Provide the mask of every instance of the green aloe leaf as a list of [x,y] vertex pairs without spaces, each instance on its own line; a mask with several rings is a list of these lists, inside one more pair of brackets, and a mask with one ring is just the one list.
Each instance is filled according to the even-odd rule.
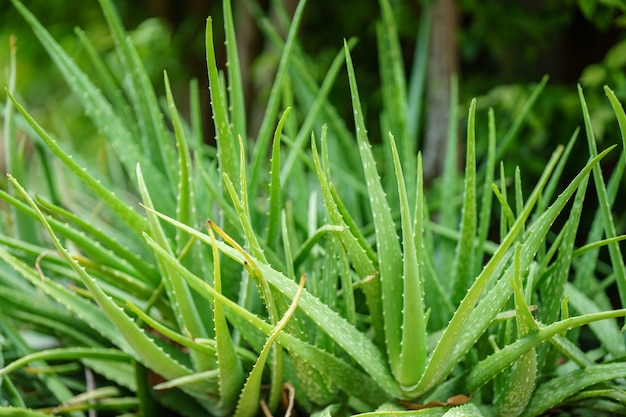
[[[466,379],[466,390],[470,393],[474,392],[483,385],[523,355],[543,342],[556,335],[567,330],[585,325],[595,321],[626,316],[626,309],[621,309],[590,314],[582,316],[571,317],[540,328],[527,336],[518,340],[494,353],[479,363],[468,375]],[[609,380],[615,378],[608,375],[604,380]]]
[[280,101],[280,95],[283,85],[287,80],[287,73],[295,42],[296,37],[307,1],[301,0],[298,4],[290,23],[289,31],[287,37],[284,48],[281,54],[280,60],[274,81],[259,131],[256,143],[252,153],[250,185],[251,189],[255,189],[264,171],[264,164],[266,160],[266,154],[271,138],[271,133],[277,114]]
[[[61,255],[80,278],[109,320],[113,323],[137,356],[150,368],[167,378],[176,378],[189,375],[190,370],[173,359],[154,343],[125,313],[119,306],[114,303],[111,299],[84,270],[62,245],[44,216],[30,197],[17,181],[10,177],[12,182],[37,213],[41,222],[51,238],[54,245]],[[196,394],[201,396],[204,388],[201,382],[192,387]]]
[[[318,326],[325,332],[341,347],[390,395],[399,396],[399,390],[395,381],[391,376],[381,353],[371,340],[334,311],[330,309],[305,290],[297,306]],[[296,283],[268,265],[257,262],[256,266],[272,288],[278,291],[290,299],[294,298],[298,287]],[[208,245],[212,245],[210,237],[163,214],[154,212],[157,216],[183,230]],[[246,261],[241,252],[230,247],[218,241],[216,244],[222,253],[242,264]]]
[[238,165],[236,149],[236,142],[227,113],[228,104],[226,99],[223,95],[223,87],[218,73],[213,36],[212,18],[208,17],[206,25],[206,56],[208,69],[209,87],[211,98],[211,106],[213,114],[218,152],[219,167],[222,173],[227,175],[231,178],[237,178],[238,172]]
[[[167,269],[167,265],[159,262],[163,283],[167,293],[169,301],[172,305],[179,328],[184,329],[194,337],[201,337],[205,338],[208,334],[201,318],[201,313],[198,308],[185,281],[180,278],[176,271]],[[150,231],[155,240],[165,249],[172,252],[172,249],[164,231],[161,226],[159,218],[153,214],[153,211],[149,210],[147,212]],[[151,197],[147,189],[140,166],[137,166],[136,175],[138,181],[138,185],[145,207],[154,210],[154,208]],[[191,356],[195,366],[198,370],[204,371],[211,368],[214,363],[212,359],[196,351],[191,351]]]
[[[285,327],[297,309],[297,304],[304,289],[305,280],[301,279],[299,289],[290,306],[270,334],[255,364],[246,381],[238,401],[235,417],[253,417],[257,414],[261,388],[263,369],[270,353],[272,344],[278,335]],[[215,245],[213,250],[218,251]]]
[[[426,391],[431,388],[453,369],[454,365],[463,357],[488,326],[511,294],[510,283],[506,280],[508,273],[480,300],[480,304],[476,306],[485,287],[500,267],[500,262],[510,255],[509,249],[517,239],[524,223],[535,205],[561,152],[556,152],[548,164],[537,186],[527,201],[523,214],[519,216],[498,248],[481,272],[459,306],[431,356],[423,377],[415,391],[417,393]],[[615,147],[610,147],[591,160],[561,194],[548,210],[531,226],[532,232],[525,240],[521,252],[523,268],[526,269],[543,241],[550,227],[567,202],[595,165]]]
[[613,379],[626,377],[626,363],[613,363],[607,364],[595,365],[569,373],[565,375],[556,377],[541,385],[536,391],[526,409],[521,415],[521,417],[532,417],[541,415],[550,409],[567,400],[567,398],[592,385]]
[[[293,355],[301,358],[332,380],[340,387],[368,404],[379,404],[388,395],[381,390],[380,386],[392,390],[393,379],[387,373],[381,357],[372,357],[368,346],[371,342],[359,335],[360,343],[350,337],[356,336],[354,328],[343,326],[344,321],[332,311],[326,310],[328,315],[319,312],[319,317],[324,317],[324,321],[332,323],[329,327],[338,331],[349,331],[348,337],[342,338],[333,337],[341,342],[346,342],[350,339],[354,349],[358,349],[360,354],[370,362],[363,362],[376,375],[382,377],[375,381],[344,361],[285,332],[279,333],[276,337],[276,341],[287,349]],[[177,260],[167,253],[147,236],[148,244],[173,266],[180,269],[181,274],[196,291],[205,298],[219,300],[235,315],[229,315],[229,320],[239,327],[242,320],[253,325],[257,329],[269,336],[275,327],[268,323],[217,292],[209,285],[185,269]],[[279,281],[284,294],[288,297],[295,297],[298,291],[298,286],[291,280],[261,264],[259,266],[272,285],[277,285]],[[240,262],[244,262],[242,255],[237,251],[218,241],[214,243],[222,253]],[[304,290],[298,303],[298,307],[310,309],[305,305],[316,304],[315,299],[308,292]],[[203,242],[210,245],[210,239],[200,233],[181,224],[177,224],[174,219],[164,219],[192,234],[196,234]],[[323,308],[321,304],[312,309]]]
[[471,285],[474,278],[472,274],[473,270],[475,237],[477,228],[476,185],[476,164],[475,141],[475,121],[476,101],[474,98],[470,105],[468,117],[466,155],[465,180],[464,185],[460,235],[457,245],[454,261],[452,279],[454,283],[452,291],[452,304],[457,305],[463,297]]
[[[402,226],[403,246],[404,257],[403,262],[403,282],[402,337],[399,368],[401,373],[396,376],[401,386],[410,388],[418,383],[425,367],[427,353],[426,330],[426,321],[424,307],[422,280],[415,239],[415,232],[413,228],[406,188],[400,159],[393,135],[389,134],[389,138],[396,172],[398,192],[400,199],[400,210]],[[423,198],[420,194],[417,198]]]
[[403,291],[402,276],[402,254],[390,207],[377,170],[376,165],[368,139],[353,66],[347,44],[344,44],[350,86],[358,146],[368,191],[368,196],[373,218],[377,243],[378,261],[381,282],[385,339],[388,356],[393,374],[398,378],[402,373],[400,360],[402,336],[402,295]]
[[107,205],[134,231],[140,235],[147,227],[146,219],[103,185],[95,178],[87,172],[85,168],[76,163],[52,138],[28,113],[14,98],[10,93],[9,96],[18,110],[33,128],[54,154],[83,182]]
[[137,51],[123,27],[121,20],[111,0],[99,0],[100,5],[116,43],[116,47],[129,79],[129,87],[131,98],[140,129],[144,155],[148,160],[152,161],[159,171],[168,177],[169,183],[159,183],[160,189],[170,191],[170,196],[177,183],[175,176],[176,172],[176,160],[173,147],[166,129],[156,94]]
[[246,138],[246,120],[244,91],[239,56],[231,3],[231,0],[225,0],[223,3],[223,10],[225,34],[225,43],[227,55],[228,90],[229,98],[230,119],[232,123],[233,134],[237,137],[240,136]]
[[[133,174],[136,162],[141,162],[145,172],[150,181],[148,185],[160,203],[159,207],[167,212],[171,212],[172,207],[168,206],[172,195],[168,188],[162,185],[168,183],[163,173],[153,163],[149,157],[143,154],[132,135],[132,130],[126,126],[123,120],[96,87],[38,21],[18,0],[12,0],[14,5],[27,21],[40,41],[59,69],[75,96],[79,101],[92,121],[107,139],[127,171]],[[145,223],[135,220],[134,224],[130,223],[131,227],[139,227]],[[155,115],[161,115],[160,111],[156,111]],[[38,129],[33,125],[34,129],[41,135]],[[64,159],[60,158],[63,162],[67,164]],[[46,145],[51,146],[46,140]],[[25,116],[31,125],[31,121]]]
[[281,162],[280,150],[282,129],[292,108],[287,108],[281,117],[274,134],[272,150],[271,166],[271,170],[270,174],[271,178],[269,196],[268,230],[266,240],[269,246],[273,246],[276,241],[281,225],[282,201],[282,192],[280,172]]
[[[537,375],[537,354],[535,349],[531,349],[519,357],[513,366],[511,371],[507,376],[503,388],[495,402],[497,415],[505,417],[516,417],[524,410],[535,388],[535,383]],[[531,314],[523,293],[522,282],[522,275],[520,255],[520,243],[515,248],[514,261],[515,275],[511,281],[514,289],[517,330],[518,339],[527,336],[531,330],[536,330],[538,326]]]
[[[232,339],[226,320],[224,313],[224,305],[219,301],[215,299],[213,313],[215,328],[215,334],[217,361],[217,369],[219,377],[218,382],[220,394],[220,407],[229,412],[233,410],[236,404],[239,393],[244,383],[244,377],[243,368],[241,363],[235,352],[235,345]],[[214,285],[215,291],[221,294],[222,289],[219,253],[215,244],[213,245]],[[213,230],[209,226],[209,233],[214,243],[215,241]]]
[[[613,238],[617,236],[616,228],[611,211],[611,207],[609,198],[600,165],[596,165],[593,170],[593,178],[601,210],[606,238]],[[612,243],[608,245],[609,253],[619,291],[620,299],[622,306],[626,306],[626,268],[622,254],[617,243]],[[582,89],[579,84],[578,89],[584,119],[588,142],[589,152],[592,157],[596,156],[598,152],[595,137],[586,103]],[[619,109],[614,104],[614,110],[618,113]]]

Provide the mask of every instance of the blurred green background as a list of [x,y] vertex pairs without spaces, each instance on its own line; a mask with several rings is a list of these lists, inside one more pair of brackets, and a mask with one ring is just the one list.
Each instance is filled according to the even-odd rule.
[[[495,110],[498,132],[502,136],[542,75],[549,74],[550,81],[535,106],[518,142],[512,144],[507,156],[508,167],[520,165],[527,181],[532,182],[557,144],[566,142],[582,121],[576,88],[578,82],[584,87],[600,147],[619,141],[617,125],[602,91],[603,84],[611,86],[622,100],[626,99],[626,68],[625,2],[618,0],[455,0],[458,25],[455,29],[457,69],[460,75],[460,115],[464,114],[471,97],[479,97],[479,139],[487,124],[486,109],[491,106]],[[180,108],[186,111],[189,79],[197,77],[202,94],[206,141],[213,139],[206,76],[204,36],[205,18],[212,14],[215,28],[221,29],[221,1],[195,0],[116,1],[123,21],[137,46],[159,95],[162,91],[163,69],[168,71]],[[309,0],[300,34],[301,43],[320,79],[345,38],[358,37],[360,42],[352,52],[362,96],[367,104],[368,124],[373,142],[380,138],[378,117],[380,102],[375,26],[380,12],[376,0]],[[34,36],[8,0],[1,0],[0,5],[0,85],[6,86],[10,34],[16,34],[18,49],[18,96],[38,120],[62,137],[71,137],[76,146],[91,146],[98,141],[98,135],[76,107],[56,69]],[[96,0],[78,3],[68,0],[24,0],[24,4],[35,14],[68,52],[89,74],[89,60],[75,33],[75,27],[81,27],[113,68],[117,66],[112,41]],[[273,17],[276,1],[255,1],[233,0],[233,6],[238,27],[250,118],[253,126],[260,115],[254,110],[261,107],[278,61],[278,52],[264,40],[249,10],[257,9]],[[414,55],[419,19],[427,0],[394,0],[394,4],[408,75]],[[350,105],[346,77],[339,77],[332,99],[340,111],[349,119]],[[297,0],[284,0],[286,10],[294,10]],[[579,141],[581,159],[586,159],[585,142]],[[216,44],[221,46],[222,30],[216,30]],[[224,52],[218,49],[218,57],[223,62]]]

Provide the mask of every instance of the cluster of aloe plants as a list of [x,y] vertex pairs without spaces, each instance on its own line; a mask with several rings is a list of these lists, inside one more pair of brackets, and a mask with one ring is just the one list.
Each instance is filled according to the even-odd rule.
[[[230,0],[223,1],[228,70],[220,73],[215,60],[212,20],[207,19],[207,63],[217,148],[204,145],[196,83],[191,83],[191,122],[181,119],[166,74],[163,100],[151,84],[110,0],[100,0],[124,74],[113,74],[81,31],[80,38],[94,65],[88,76],[19,1],[12,0],[62,74],[80,106],[105,142],[102,160],[71,152],[71,142],[58,140],[32,117],[14,92],[15,50],[4,116],[8,179],[0,192],[3,222],[0,238],[0,415],[86,414],[95,410],[130,415],[159,415],[164,407],[185,416],[283,414],[395,416],[405,415],[536,416],[556,407],[626,414],[626,346],[617,319],[626,315],[626,310],[612,308],[605,289],[615,284],[622,306],[626,301],[626,271],[618,243],[621,239],[611,213],[626,162],[623,144],[598,151],[583,93],[579,90],[590,160],[574,179],[561,176],[579,132],[555,151],[533,191],[523,190],[519,171],[507,177],[508,167],[498,157],[519,129],[545,82],[540,83],[517,121],[500,141],[497,137],[493,109],[487,113],[488,137],[476,138],[476,123],[484,123],[474,100],[468,108],[465,173],[456,172],[457,108],[451,108],[448,161],[436,193],[424,187],[421,156],[417,150],[425,61],[420,54],[407,86],[391,5],[380,0],[381,19],[377,27],[383,106],[382,143],[373,147],[368,137],[350,53],[356,42],[345,41],[322,81],[314,78],[296,36],[306,2],[299,2],[285,40],[259,10],[255,10],[261,29],[282,53],[259,133],[249,137]],[[345,64],[355,120],[342,120],[327,96]],[[585,199],[596,198],[600,205],[589,231],[579,229]],[[626,130],[626,115],[612,90],[605,89],[623,134]],[[621,154],[607,183],[600,163],[609,152]],[[582,325],[588,325],[594,349],[579,347]],[[15,145],[32,140],[39,153],[28,156]],[[475,155],[476,140],[488,142],[486,155]],[[599,259],[600,248],[607,246],[611,264]],[[499,219],[499,238],[492,237],[495,219]]]

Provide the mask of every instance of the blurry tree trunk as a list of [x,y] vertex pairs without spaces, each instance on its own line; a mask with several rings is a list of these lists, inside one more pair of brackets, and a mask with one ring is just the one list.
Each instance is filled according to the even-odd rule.
[[456,0],[435,0],[433,7],[430,39],[426,94],[426,128],[425,143],[423,151],[424,161],[424,178],[428,182],[440,175],[443,169],[447,144],[448,119],[450,106],[450,84],[451,76],[458,73],[458,53],[457,49],[458,13]]

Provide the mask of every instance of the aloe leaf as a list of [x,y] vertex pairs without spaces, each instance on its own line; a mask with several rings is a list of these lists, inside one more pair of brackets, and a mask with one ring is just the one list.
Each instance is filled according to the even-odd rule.
[[[299,288],[290,306],[270,334],[255,364],[246,381],[238,401],[236,410],[235,417],[253,417],[257,414],[262,382],[263,369],[270,353],[270,347],[280,332],[281,333],[296,310],[297,304],[304,289],[305,281],[303,277],[300,282]],[[213,250],[218,251],[215,245]]]
[[250,188],[256,190],[257,181],[262,178],[263,166],[265,162],[267,149],[271,138],[271,130],[274,125],[279,103],[282,86],[286,81],[288,66],[292,55],[296,37],[307,1],[301,0],[298,4],[291,21],[284,49],[283,49],[274,81],[259,131],[256,143],[252,153],[251,167]]
[[227,68],[229,84],[228,90],[229,94],[229,100],[230,118],[234,135],[239,136],[246,137],[246,120],[244,91],[236,37],[232,11],[231,0],[227,0],[223,2],[223,10],[225,34],[225,43],[227,55]]
[[[535,349],[531,349],[519,357],[513,366],[513,368],[507,377],[504,387],[495,402],[497,415],[507,417],[516,417],[525,409],[535,388],[535,382],[537,375],[537,354]],[[538,327],[532,316],[524,298],[522,287],[522,275],[520,255],[520,245],[518,244],[515,249],[514,262],[515,272],[512,280],[515,296],[515,306],[518,338],[527,336],[531,330],[536,330]]]
[[[387,406],[383,405],[376,411],[356,414],[352,417],[443,417],[447,410],[442,407],[437,407],[418,410],[401,411],[395,408],[390,405]],[[321,417],[326,417],[326,415],[322,415]]]
[[[182,124],[174,101],[170,85],[169,78],[164,71],[164,79],[167,101],[175,134],[178,151],[178,159],[179,179],[177,193],[177,207],[176,214],[178,219],[183,222],[192,225],[196,217],[195,194],[193,184],[193,169],[190,154]],[[178,233],[176,237],[177,248],[179,252],[183,245],[181,236]]]
[[[37,199],[37,203],[47,211],[75,223],[85,231],[88,235],[62,221],[52,217],[47,218],[55,232],[64,237],[71,240],[81,248],[83,252],[101,264],[127,273],[135,277],[139,271],[142,276],[142,280],[149,281],[140,285],[150,284],[156,286],[157,274],[154,268],[126,247],[92,225],[73,214],[41,199]],[[37,220],[37,214],[30,206],[0,190],[0,198],[15,207],[21,212],[26,214],[29,218]],[[5,238],[3,240],[5,244],[14,244]],[[29,251],[23,244],[12,241]],[[111,256],[110,249],[117,256]],[[33,254],[37,256],[41,251]]]
[[556,188],[559,184],[562,174],[566,167],[567,162],[575,144],[579,134],[580,128],[576,128],[566,146],[564,150],[563,155],[553,173],[545,189],[541,199],[538,205],[539,213],[543,211],[543,209],[548,202],[551,201]]
[[375,227],[382,294],[385,340],[389,359],[392,371],[397,378],[401,373],[400,362],[402,334],[401,330],[402,316],[402,256],[392,214],[383,189],[369,142],[365,125],[353,67],[347,44],[344,44],[356,129],[356,133],[358,145],[368,190],[368,195]]
[[106,317],[105,313],[91,302],[80,297],[65,287],[51,280],[47,279],[42,280],[35,270],[11,255],[4,249],[0,247],[0,258],[35,287],[41,290],[74,313],[78,317],[126,353],[134,355],[133,351],[116,328]]
[[[358,275],[362,279],[375,273],[374,264],[359,241],[351,231],[359,229],[357,228],[350,228],[346,223],[339,209],[337,202],[333,197],[330,180],[326,172],[322,167],[314,138],[311,142],[316,171],[320,185],[325,206],[326,206],[327,214],[332,225],[340,227],[343,230],[338,234],[349,256]],[[325,128],[322,133],[322,137],[325,138]]]
[[[573,328],[588,324],[595,321],[626,316],[626,309],[621,309],[590,314],[568,318],[538,329],[527,336],[518,340],[494,353],[479,363],[468,375],[466,379],[466,390],[470,393],[474,392],[483,385],[524,354],[550,338],[560,333]],[[607,376],[606,380],[613,379]]]
[[[507,278],[511,272],[511,268],[504,274],[502,279],[487,293],[472,312],[465,329],[465,336],[457,345],[452,356],[448,362],[448,366],[455,364],[464,356],[471,347],[473,342],[484,332],[497,312],[504,304],[511,294],[511,288]],[[540,247],[550,227],[576,189],[588,176],[592,167],[602,158],[599,156],[591,160],[561,194],[557,199],[529,229],[527,236],[522,247],[521,260],[524,268],[527,268],[535,254]],[[546,168],[544,175],[535,189],[533,195],[540,194],[552,169],[556,163],[557,158],[554,156]],[[530,196],[527,205],[532,201],[536,201],[536,197]],[[601,155],[607,155],[611,148],[604,151]],[[453,368],[448,367],[447,373]]]
[[[604,321],[590,324],[590,328],[596,336],[604,349],[614,357],[619,358],[626,355],[626,348],[624,344],[624,337],[622,332],[616,321]],[[569,299],[572,307],[580,314],[586,314],[599,312],[602,310],[588,296],[569,283],[565,284],[564,293]]]
[[[155,92],[137,51],[124,29],[119,16],[111,0],[99,0],[99,2],[112,34],[116,42],[116,46],[123,64],[129,77],[130,92],[138,121],[144,150],[144,155],[155,164],[158,169],[169,179],[169,191],[173,192],[176,183],[175,172],[175,163],[174,150],[169,139]],[[159,183],[161,189],[168,189],[164,183]]]
[[587,387],[609,380],[626,377],[626,363],[613,363],[607,364],[595,365],[561,376],[556,377],[538,387],[530,402],[521,417],[528,417],[537,416],[565,401],[569,397],[577,393]]
[[565,233],[561,242],[555,266],[555,273],[548,276],[544,283],[540,284],[542,291],[542,307],[539,313],[539,319],[545,323],[551,323],[557,319],[558,312],[567,280],[574,248],[576,235],[581,216],[584,203],[584,197],[587,189],[588,179],[584,179],[579,188],[576,194],[569,218],[564,228]]
[[[480,305],[475,308],[481,294],[491,277],[499,267],[500,262],[506,257],[510,247],[518,237],[523,225],[536,203],[561,152],[557,150],[551,159],[537,185],[528,199],[524,210],[501,243],[498,249],[487,263],[459,306],[431,356],[424,375],[414,392],[424,392],[433,387],[445,375],[450,371],[488,326],[508,297],[510,287],[508,282],[501,280],[494,287],[481,301]],[[528,265],[542,242],[549,228],[575,191],[591,170],[614,147],[610,147],[591,160],[561,194],[548,210],[534,223],[532,235],[527,237],[522,248],[522,264]]]
[[419,19],[415,49],[408,89],[407,102],[407,112],[408,116],[407,127],[410,140],[417,142],[419,133],[421,129],[424,89],[427,71],[427,66],[432,17],[432,5],[427,3],[422,5],[422,11]]
[[[11,181],[37,213],[41,222],[50,236],[54,245],[61,255],[80,278],[102,310],[132,348],[135,354],[148,366],[166,378],[176,378],[190,374],[190,370],[173,359],[154,343],[124,312],[121,308],[112,301],[96,283],[72,257],[61,244],[56,235],[44,216],[30,197],[17,181],[10,177]],[[202,395],[203,384],[199,383],[194,387],[196,395]]]
[[400,198],[400,210],[402,226],[403,246],[404,257],[403,262],[403,280],[404,286],[402,296],[403,300],[401,348],[399,362],[400,373],[396,377],[401,386],[411,387],[417,383],[423,372],[426,360],[426,324],[424,310],[422,280],[418,258],[414,231],[411,218],[406,188],[400,159],[393,135],[390,132],[389,137],[396,173],[398,193]]
[[[155,194],[166,212],[170,212],[168,204],[172,199],[167,187],[162,186],[167,183],[162,172],[157,169],[150,159],[143,155],[133,138],[130,130],[115,112],[111,105],[102,94],[37,20],[18,0],[12,0],[14,5],[27,21],[50,56],[53,60],[76,97],[84,108],[87,115],[107,139],[129,173],[134,173],[134,167],[137,162],[141,162],[150,181],[150,188]],[[135,225],[143,224],[135,219]],[[39,135],[39,130],[33,126]],[[50,147],[49,142],[45,143]]]
[[271,180],[269,190],[269,202],[268,225],[267,237],[266,242],[272,247],[278,237],[278,233],[281,227],[282,199],[281,192],[282,192],[280,172],[281,160],[280,154],[281,136],[282,130],[286,120],[292,108],[287,108],[284,112],[278,124],[274,134],[272,151],[271,166]]
[[130,357],[126,354],[116,349],[98,348],[87,348],[73,347],[71,348],[58,348],[41,351],[28,354],[17,359],[6,366],[0,369],[0,376],[4,376],[28,365],[29,363],[39,361],[49,361],[64,360],[68,361],[86,359],[84,358],[101,359],[112,361],[130,362]]
[[71,156],[64,152],[61,148],[48,134],[26,111],[9,93],[9,96],[18,110],[33,128],[54,154],[83,182],[106,204],[132,229],[140,235],[147,227],[147,223],[145,218],[141,216],[127,204],[101,184],[97,179],[92,176],[82,167],[72,160]]
[[[138,316],[140,320],[144,322],[151,327],[156,330],[161,334],[174,342],[191,350],[198,350],[211,357],[215,357],[216,350],[215,345],[215,341],[210,339],[198,338],[191,339],[167,327],[148,315],[146,313],[130,302],[127,302],[127,306]],[[249,355],[251,353],[239,349],[237,353]]]
[[[588,250],[576,263],[576,267],[575,276],[573,282],[579,290],[590,293],[592,291],[595,278],[590,279],[590,277],[595,277],[596,271],[596,267],[599,263],[599,248]],[[618,191],[623,178],[624,170],[626,166],[626,159],[621,157],[615,166],[608,183],[607,190],[610,205],[614,206]],[[602,240],[604,235],[602,214],[600,206],[595,212],[586,240],[587,245],[592,245]]]
[[[596,165],[593,170],[593,178],[601,210],[606,238],[613,238],[617,236],[616,228],[613,219],[610,202],[600,165]],[[608,244],[609,253],[619,291],[622,306],[626,306],[626,268],[622,254],[617,243]],[[594,158],[598,153],[595,137],[593,131],[589,114],[582,89],[579,84],[578,89],[586,130],[590,155]],[[619,109],[614,106],[616,113]]]
[[[50,375],[42,374],[38,374],[38,376],[52,395],[61,403],[64,403],[72,398],[72,391],[62,381],[56,373]],[[31,349],[27,344],[24,339],[15,327],[8,321],[4,320],[0,320],[0,334],[4,334],[9,339],[16,350],[18,355],[23,356],[27,355],[31,353]],[[46,368],[48,365],[43,361],[37,361],[30,364],[34,368]],[[84,417],[83,413],[79,411],[73,411],[70,415],[73,417]],[[20,190],[16,187],[18,191]]]
[[617,119],[622,139],[623,149],[622,155],[626,161],[626,114],[624,111],[623,107],[617,98],[614,92],[607,86],[605,85],[604,90],[610,102]]
[[481,208],[479,216],[478,237],[474,259],[474,266],[473,270],[474,276],[478,275],[484,263],[484,258],[486,254],[486,246],[487,236],[491,222],[491,218],[493,194],[491,186],[494,182],[495,168],[496,129],[494,111],[490,108],[488,114],[488,141],[487,160],[485,170],[485,178],[483,188],[483,194],[481,202]]
[[[284,183],[291,173],[296,159],[305,156],[301,152],[312,130],[314,122],[319,118],[321,112],[327,109],[328,101],[328,96],[332,88],[341,68],[345,61],[343,48],[337,54],[331,64],[326,74],[318,91],[313,92],[314,100],[309,109],[296,137],[293,142],[293,146],[286,158],[286,159],[281,171],[281,181]],[[357,43],[353,38],[347,41],[350,49]],[[296,65],[297,69],[305,65]],[[297,62],[297,55],[292,58]],[[349,165],[351,163],[346,161]]]
[[[330,309],[305,290],[297,306],[319,327],[324,331],[341,347],[360,364],[367,373],[390,395],[399,396],[399,390],[396,383],[390,374],[381,353],[368,337],[360,332],[334,311]],[[271,286],[287,297],[292,299],[297,291],[297,284],[270,266],[258,262],[256,266]],[[155,212],[157,216],[183,230],[208,245],[213,244],[208,236],[161,213]],[[215,243],[223,254],[241,263],[246,260],[240,252],[218,241]],[[327,369],[319,371],[326,373]]]
[[[453,230],[457,230],[458,226],[458,218],[457,214],[458,210],[456,202],[459,193],[457,185],[458,143],[458,78],[453,76],[450,83],[450,112],[448,118],[449,122],[448,125],[446,143],[446,154],[444,162],[443,172],[441,176],[441,193],[440,224]],[[454,246],[451,242],[443,241],[437,243],[437,249],[439,253],[438,268],[439,276],[451,276],[454,262]],[[454,282],[453,280],[446,280],[447,288],[450,291]]]
[[531,110],[537,99],[545,87],[549,79],[550,76],[544,75],[541,80],[533,90],[530,95],[519,114],[517,116],[513,123],[499,143],[496,152],[496,160],[500,160],[503,155],[510,144],[517,136],[520,131],[523,124]]
[[[99,83],[104,93],[115,109],[127,109],[119,115],[124,120],[124,124],[131,129],[135,129],[135,123],[132,117],[132,111],[124,96],[122,91],[118,86],[115,80],[106,64],[99,54],[96,48],[83,30],[77,27],[75,32],[88,55],[94,69],[95,78],[99,79]],[[133,136],[140,135],[138,131],[133,130]]]
[[[335,382],[338,386],[369,404],[380,404],[387,395],[380,390],[379,386],[393,384],[393,379],[378,372],[373,372],[378,376],[383,376],[375,381],[358,370],[333,355],[327,353],[285,332],[281,332],[276,337],[276,341],[290,351],[292,355],[300,357]],[[148,244],[172,265],[180,269],[181,274],[196,291],[203,297],[218,300],[234,313],[228,320],[239,325],[235,317],[239,317],[267,335],[270,335],[274,327],[227,298],[215,291],[215,289],[186,270],[177,260],[167,253],[148,237],[146,237]],[[281,277],[281,288],[286,296],[296,296],[298,286],[291,280],[265,266],[259,265],[266,277],[270,278],[271,284],[278,284],[268,273]],[[369,355],[367,344],[371,343],[366,337],[361,342],[354,345],[362,354],[361,358],[366,357],[370,362],[364,363],[369,368],[378,368],[382,372],[386,372],[381,357],[375,358]],[[324,321],[333,323],[330,327],[343,330],[352,329],[351,334],[356,330],[350,326],[343,328],[344,321],[329,309]],[[240,262],[244,261],[242,254],[217,240],[216,245],[222,253]],[[315,300],[308,292],[304,291],[298,304],[299,309]],[[191,233],[197,233],[199,238],[202,234],[181,224],[177,224],[175,219],[163,219]],[[212,244],[206,236],[200,239],[207,244]],[[355,343],[356,339],[348,339]],[[353,336],[359,333],[348,335]]]
[[13,417],[49,417],[48,413],[39,412],[31,409],[25,409],[25,407],[19,407],[21,408],[13,407],[8,407],[0,406],[0,416]]
[[[384,112],[383,116],[388,122],[389,130],[398,140],[398,148],[403,170],[406,175],[407,189],[412,191],[415,187],[415,170],[416,140],[408,135],[407,106],[405,71],[394,13],[389,0],[379,0],[382,21],[377,25],[378,53],[381,81],[381,88]],[[411,193],[410,199],[414,198]]]
[[455,407],[453,407],[445,413],[442,417],[487,417],[481,410],[479,407],[472,403],[468,403]]
[[294,268],[297,269],[302,263],[309,256],[311,251],[320,241],[323,237],[329,233],[334,232],[343,232],[344,228],[340,226],[329,225],[325,225],[316,230],[314,234],[305,241],[299,249],[293,261]]
[[[208,227],[215,231],[227,242],[244,257],[245,261],[243,264],[249,274],[253,279],[260,291],[272,323],[276,323],[280,320],[279,315],[279,310],[282,306],[283,300],[277,297],[275,299],[264,273],[260,270],[258,261],[247,252],[213,222],[208,221]],[[283,352],[280,346],[274,346],[271,371],[272,371],[272,383],[270,391],[270,404],[274,405],[279,401],[279,397],[283,366]],[[242,193],[246,191],[245,174],[243,171],[241,175],[242,181]],[[215,239],[211,238],[211,245],[214,249],[214,259],[217,254]],[[225,369],[231,372],[232,365],[227,364]],[[246,196],[244,194],[241,199],[246,200]],[[243,380],[243,374],[241,374],[241,380]],[[239,146],[244,146],[241,142]],[[246,221],[242,217],[242,222]]]
[[[13,113],[15,109],[9,94],[8,94],[4,108],[4,160],[6,172],[10,173],[21,180],[25,180],[23,169],[24,165],[18,151],[18,142],[15,130],[15,125]],[[32,242],[36,235],[32,222],[28,221],[23,215],[12,208],[11,215],[13,219],[11,230],[13,236]],[[10,95],[15,93],[16,80],[17,76],[16,63],[17,41],[13,34],[10,38],[10,52],[9,61],[8,84],[6,88]]]
[[466,162],[464,186],[464,196],[461,220],[460,238],[457,244],[453,267],[453,271],[452,278],[453,282],[452,299],[452,304],[457,305],[463,297],[470,286],[474,277],[471,275],[475,252],[474,243],[477,226],[476,189],[476,165],[475,142],[475,121],[476,101],[474,98],[470,105],[468,117]]
[[[243,384],[244,375],[241,363],[235,353],[235,348],[224,314],[222,302],[214,301],[214,308],[213,313],[215,328],[216,351],[217,357],[218,384],[220,396],[219,407],[225,411],[230,412],[235,407],[237,395]],[[213,245],[214,285],[215,290],[221,294],[222,289],[220,269],[219,254],[216,245]],[[215,237],[211,228],[208,229],[212,240],[215,241]],[[176,269],[170,266],[174,271]]]
[[206,25],[206,55],[208,70],[209,84],[209,88],[211,96],[211,105],[215,127],[218,152],[219,165],[221,172],[232,178],[236,178],[238,173],[238,165],[236,155],[236,143],[228,117],[226,108],[228,104],[223,94],[217,67],[213,38],[212,18],[208,17]]
[[[239,178],[239,188],[235,187],[230,176],[225,173],[222,175],[225,187],[232,201],[239,220],[251,252],[257,258],[262,261],[267,262],[265,255],[253,226],[249,208],[248,193],[248,188],[245,168],[246,164],[245,150],[242,138],[239,137],[240,172],[236,178]],[[239,190],[239,195],[236,191]]]
[[[163,264],[159,259],[159,264],[162,274],[162,278],[171,304],[175,313],[178,326],[182,329],[186,329],[193,337],[207,337],[207,332],[200,316],[199,310],[185,281],[180,278],[176,271],[167,269],[167,265]],[[148,221],[150,226],[150,230],[155,239],[162,247],[171,252],[172,250],[158,218],[152,211],[148,210]],[[140,166],[137,166],[136,176],[138,180],[138,185],[145,207],[154,210],[151,197],[146,187],[141,170]],[[197,351],[191,351],[191,355],[194,364],[198,370],[203,371],[209,369],[213,364],[214,361]]]

